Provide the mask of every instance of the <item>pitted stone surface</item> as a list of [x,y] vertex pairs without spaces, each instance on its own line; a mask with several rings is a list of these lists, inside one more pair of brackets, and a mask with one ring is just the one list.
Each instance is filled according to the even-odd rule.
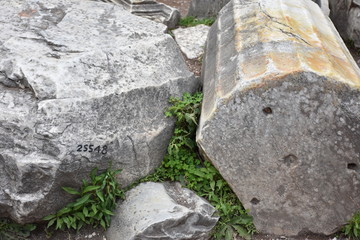
[[170,96],[179,96],[184,92],[193,92],[197,86],[194,76],[189,72],[176,44],[170,36],[164,33],[166,26],[132,15],[119,6],[90,1],[64,0],[51,1],[39,0],[16,0],[3,2],[0,11],[0,212],[0,216],[9,216],[19,222],[36,221],[64,206],[71,197],[62,190],[61,186],[79,187],[81,180],[87,177],[92,168],[106,169],[111,161],[113,168],[124,168],[119,178],[120,183],[127,184],[147,174],[160,164],[166,151],[167,144],[172,134],[173,120],[165,118],[163,113]]
[[175,39],[179,46],[181,50],[186,56],[187,58],[192,59],[196,59],[203,55],[206,41],[208,32],[210,28],[211,27],[202,24],[192,27],[184,28],[180,28],[173,30],[173,33],[175,37]]
[[349,220],[360,204],[360,89],[360,71],[334,27],[315,4],[309,1],[287,0],[262,0],[256,1],[236,0],[229,3],[220,13],[218,19],[210,29],[203,68],[203,80],[204,98],[201,117],[197,137],[197,142],[203,155],[215,165],[253,217],[257,230],[264,233],[289,236],[309,232],[329,235],[336,231]]
[[206,201],[198,196],[193,192],[185,188],[182,188],[180,184],[158,183],[147,182],[141,184],[135,188],[127,192],[125,201],[118,206],[106,235],[108,240],[125,239],[129,240],[142,239],[151,240],[155,239],[170,240],[183,240],[187,239],[200,240],[209,239],[209,234],[218,221],[218,217],[213,216],[215,208]]

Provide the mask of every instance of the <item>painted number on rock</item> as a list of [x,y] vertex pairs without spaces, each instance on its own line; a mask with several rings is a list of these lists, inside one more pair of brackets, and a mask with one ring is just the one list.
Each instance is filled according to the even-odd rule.
[[93,152],[97,153],[106,154],[107,152],[107,145],[100,146],[95,146],[91,144],[81,144],[77,146],[77,152]]

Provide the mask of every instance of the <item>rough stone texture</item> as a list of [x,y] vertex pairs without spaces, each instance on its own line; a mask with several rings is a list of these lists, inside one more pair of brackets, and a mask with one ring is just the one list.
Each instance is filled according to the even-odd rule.
[[340,34],[344,39],[349,40],[353,40],[356,47],[360,48],[360,0],[329,0],[331,12],[330,17]]
[[202,24],[193,27],[183,28],[179,28],[172,31],[175,37],[175,39],[179,46],[181,50],[186,56],[187,58],[192,59],[196,59],[203,55],[207,37],[208,32],[210,28],[210,27]]
[[[192,1],[189,8],[188,15],[188,16],[192,16],[200,18],[206,18],[217,17],[217,16],[219,12],[230,0],[192,0]],[[317,3],[321,8],[324,13],[328,16],[330,11],[329,8],[329,0],[312,0],[312,1]],[[336,1],[338,0],[333,0]]]
[[129,11],[133,14],[147,18],[166,25],[170,28],[175,28],[180,18],[180,12],[175,8],[169,6],[165,4],[152,0],[93,0],[96,1],[100,1],[113,3],[122,5]]
[[255,1],[237,0],[228,4],[222,11],[209,33],[203,68],[204,99],[197,140],[203,155],[215,165],[253,217],[255,225],[260,232],[282,235],[294,235],[310,232],[322,234],[331,234],[347,221],[360,206],[360,71],[334,27],[315,4],[309,1],[287,0],[263,0]]
[[9,216],[19,222],[35,221],[63,206],[69,199],[69,195],[62,191],[61,186],[79,187],[81,179],[86,178],[93,167],[106,169],[111,161],[113,168],[124,168],[118,179],[120,183],[125,184],[146,175],[162,162],[174,126],[173,119],[165,118],[163,113],[170,96],[180,96],[184,92],[193,92],[197,86],[194,76],[189,72],[178,48],[172,37],[164,33],[166,26],[131,14],[119,7],[114,5],[89,1],[65,0],[54,1],[38,0],[3,1],[0,10],[0,210],[0,217]]
[[355,47],[360,48],[360,0],[356,1],[354,0],[352,4],[352,6],[349,11],[349,15],[348,22],[347,30],[348,38],[355,42],[354,43]]
[[118,206],[112,221],[111,225],[106,234],[108,240],[126,239],[131,240],[139,239],[144,240],[160,239],[165,240],[183,240],[187,239],[202,240],[208,239],[210,232],[217,222],[219,218],[213,216],[215,209],[206,201],[198,196],[193,192],[185,188],[181,188],[180,184],[176,183],[157,183],[147,182],[140,185],[126,193],[126,200]]
[[188,15],[188,16],[192,16],[200,18],[205,18],[216,17],[221,9],[231,0],[192,0],[192,1],[189,8]]

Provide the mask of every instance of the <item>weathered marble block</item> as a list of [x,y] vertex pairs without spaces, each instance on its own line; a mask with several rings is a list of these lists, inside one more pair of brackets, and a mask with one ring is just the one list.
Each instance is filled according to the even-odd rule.
[[283,235],[293,235],[309,233],[330,234],[338,230],[360,207],[360,71],[333,25],[315,4],[310,1],[286,0],[261,0],[257,1],[233,0],[221,11],[218,19],[210,30],[203,68],[204,99],[199,128],[197,134],[197,142],[204,157],[212,162],[227,181],[253,217],[255,225],[260,232]]
[[164,113],[170,96],[180,96],[184,92],[193,92],[198,86],[193,74],[189,72],[178,48],[172,37],[164,33],[166,26],[128,13],[122,7],[91,1],[65,0],[48,1],[44,0],[15,0],[2,2],[0,13],[0,217],[10,217],[19,222],[29,222],[38,220],[64,206],[71,197],[60,188],[64,186],[79,187],[81,179],[88,177],[88,173],[95,167],[106,169],[112,161],[112,168],[124,168],[119,178],[119,182],[124,185],[148,174],[161,163],[174,127],[173,119],[165,118]]

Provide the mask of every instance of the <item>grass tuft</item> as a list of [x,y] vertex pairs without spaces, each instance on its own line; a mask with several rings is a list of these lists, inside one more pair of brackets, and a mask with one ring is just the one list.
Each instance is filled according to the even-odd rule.
[[190,16],[183,18],[181,18],[178,24],[179,26],[186,27],[190,27],[195,26],[201,24],[208,25],[206,26],[211,26],[215,21],[215,19],[214,18],[210,18],[198,19],[194,17]]

